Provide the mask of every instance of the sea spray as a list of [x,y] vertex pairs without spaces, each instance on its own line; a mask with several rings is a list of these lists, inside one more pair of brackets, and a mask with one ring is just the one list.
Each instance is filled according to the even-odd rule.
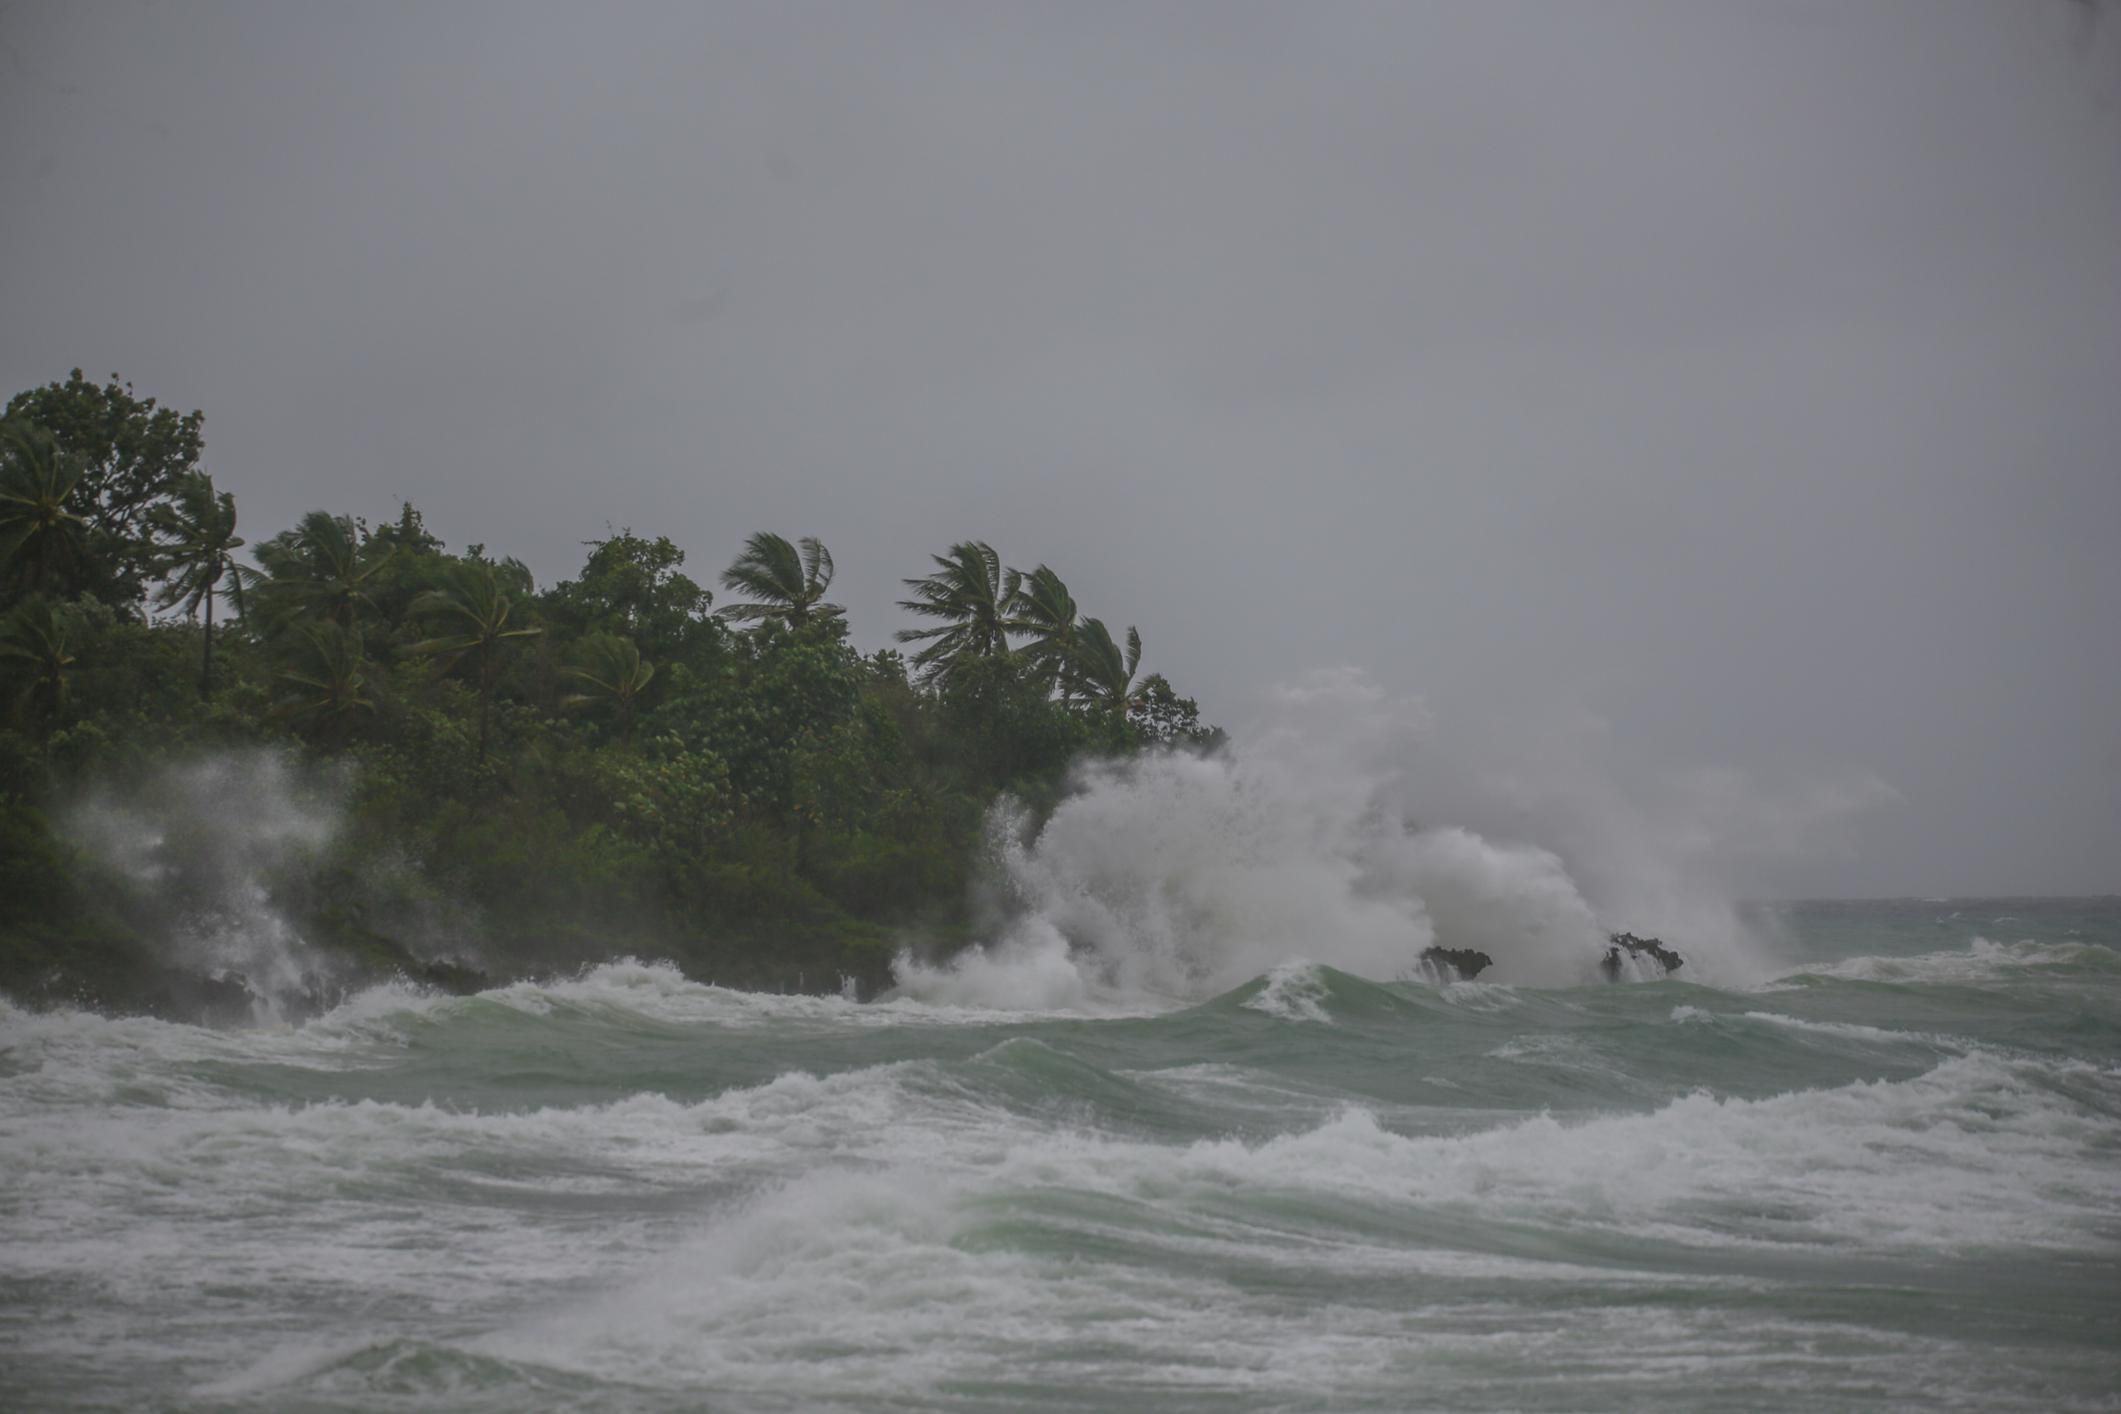
[[1486,838],[1516,840],[1541,847],[1567,862],[1568,877],[1611,929],[1658,937],[1679,947],[1691,968],[1722,981],[1759,981],[1775,970],[1789,951],[1772,914],[1738,908],[1736,899],[1783,894],[1790,881],[1849,845],[1851,827],[1872,809],[1898,799],[1890,785],[1860,768],[1826,775],[1794,770],[1765,777],[1726,767],[1628,757],[1615,743],[1610,722],[1553,703],[1493,715],[1478,722],[1452,721],[1420,750],[1402,752],[1397,777],[1383,789],[1397,808],[1426,820],[1454,822]]
[[161,946],[170,965],[243,985],[251,995],[256,1019],[271,1022],[314,1007],[326,990],[331,962],[307,940],[280,901],[289,877],[328,848],[336,834],[342,785],[336,777],[301,770],[283,753],[255,750],[222,752],[161,770],[122,789],[111,785],[92,791],[64,817],[71,839],[120,880],[129,894],[127,910]]
[[[1417,974],[1420,954],[1431,946],[1478,949],[1494,958],[1493,982],[1565,987],[1594,980],[1609,930],[1635,925],[1634,895],[1624,879],[1609,878],[1594,903],[1561,853],[1530,840],[1503,839],[1422,815],[1410,784],[1424,756],[1437,754],[1433,725],[1416,704],[1396,702],[1355,672],[1317,673],[1274,693],[1271,719],[1212,754],[1172,752],[1079,767],[1071,792],[1042,823],[1005,801],[989,821],[996,867],[1009,909],[992,942],[939,967],[901,957],[897,981],[909,995],[961,1003],[1094,1009],[1147,1000],[1177,1002],[1210,996],[1300,957],[1375,979]],[[1709,920],[1708,969],[1728,975],[1745,972],[1742,931],[1730,905],[1693,888],[1685,911],[1671,907],[1670,869],[1643,867],[1659,916]],[[1694,940],[1683,934],[1670,939],[1685,953]]]
[[[1943,926],[1926,910],[1807,909],[1794,924],[1809,960],[1776,991],[1695,982],[1557,989],[1368,982],[1322,964],[1281,968],[1276,1001],[1308,1001],[1323,1018],[1247,1005],[1277,983],[1267,974],[1193,1007],[1115,1020],[735,992],[637,962],[457,998],[386,985],[299,1027],[221,1029],[0,1006],[0,1184],[9,1217],[0,1262],[0,1364],[21,1407],[370,1410],[919,1408],[1190,1411],[1820,1407],[2111,1408],[2121,1229],[2121,909],[2023,902]],[[1975,939],[1999,910],[2023,917],[2006,945]]]
[[1328,994],[1327,984],[1315,966],[1301,962],[1285,962],[1270,971],[1257,992],[1242,1004],[1246,1007],[1283,1020],[1331,1023],[1331,1018],[1325,1004]]

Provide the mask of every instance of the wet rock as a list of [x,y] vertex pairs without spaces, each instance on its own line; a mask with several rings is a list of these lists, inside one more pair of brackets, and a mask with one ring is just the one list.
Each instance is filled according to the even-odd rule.
[[218,977],[183,969],[162,969],[157,976],[158,992],[144,1009],[165,1019],[201,1026],[228,1027],[247,1025],[252,1019],[256,999],[241,974],[230,974]]
[[1628,960],[1647,957],[1662,965],[1666,974],[1683,966],[1683,959],[1658,939],[1641,937],[1625,932],[1610,935],[1610,944],[1600,963],[1600,968],[1608,980],[1618,981]]
[[1492,965],[1493,959],[1485,953],[1474,949],[1455,949],[1432,946],[1423,951],[1419,960],[1423,967],[1435,973],[1444,980],[1473,981],[1483,970]]
[[473,995],[494,986],[493,980],[487,972],[444,958],[419,964],[415,976],[418,981],[445,993],[458,996]]

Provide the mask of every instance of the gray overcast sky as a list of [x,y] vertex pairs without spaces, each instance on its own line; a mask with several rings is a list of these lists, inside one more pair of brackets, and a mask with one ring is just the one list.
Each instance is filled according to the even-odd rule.
[[452,545],[479,539],[561,579],[607,522],[676,538],[706,584],[754,528],[824,537],[861,647],[887,644],[899,580],[956,538],[990,538],[1012,564],[1053,563],[1090,612],[1143,627],[1148,663],[1237,726],[1269,685],[1315,666],[1360,665],[1384,691],[1421,696],[1449,748],[1507,764],[1556,755],[1633,799],[1719,796],[1705,826],[1763,839],[1747,887],[1805,893],[2121,890],[2121,17],[2065,1],[1303,5],[128,5],[71,1],[0,8],[0,392],[114,369],[163,402],[207,410],[208,462],[256,537],[316,506],[381,518],[410,496]]

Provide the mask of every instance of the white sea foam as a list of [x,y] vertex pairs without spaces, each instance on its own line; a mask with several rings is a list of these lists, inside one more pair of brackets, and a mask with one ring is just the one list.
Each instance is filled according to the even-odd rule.
[[1973,1041],[1933,1033],[1891,1029],[1846,1022],[1814,1021],[1772,1012],[1750,1011],[1736,1014],[1735,1018],[1688,1005],[1673,1008],[1670,1019],[1679,1024],[1711,1025],[1731,1019],[1786,1030],[1889,1046],[1910,1045],[1933,1050],[1964,1052],[1974,1048]]
[[2095,962],[2111,964],[2116,960],[2112,949],[2096,944],[2064,942],[2044,943],[2029,939],[2003,943],[1976,935],[1965,948],[1902,956],[1864,956],[1829,962],[1804,964],[1770,985],[1782,985],[1798,977],[1828,977],[1859,981],[1914,984],[1959,984],[1984,982],[2029,969]]
[[1279,964],[1268,973],[1258,992],[1244,1002],[1243,1006],[1282,1020],[1331,1024],[1332,1019],[1325,1007],[1327,988],[1323,976],[1315,965],[1298,960]]
[[[1021,1023],[1058,1015],[1074,1015],[1090,1004],[1064,986],[1051,995],[1018,991],[1011,1006],[983,1004],[986,990],[972,985],[957,995],[945,984],[918,995],[900,993],[863,1004],[844,992],[830,995],[752,992],[690,981],[671,963],[628,960],[589,968],[576,977],[547,982],[518,984],[484,995],[527,1008],[558,1003],[617,1009],[660,1021],[740,1027],[803,1025],[860,1028],[900,1025],[977,1026]],[[1148,1008],[1105,1005],[1094,1009],[1105,1015],[1140,1015]],[[1068,981],[1080,981],[1071,970]]]
[[300,773],[286,755],[264,751],[222,752],[163,770],[122,790],[94,790],[66,814],[66,830],[78,844],[155,900],[161,944],[175,961],[213,976],[240,978],[250,991],[259,1020],[276,1023],[292,1004],[315,993],[330,964],[302,936],[274,896],[279,872],[328,845],[338,825],[332,782]]
[[[461,1024],[496,1003],[535,1014],[526,992],[458,1000],[396,990],[299,1030],[233,1032],[0,1011],[0,1188],[11,1196],[0,1282],[96,1283],[177,1303],[246,1287],[347,1315],[348,1345],[228,1349],[209,1397],[269,1399],[277,1388],[307,1389],[418,1311],[440,1328],[488,1330],[446,1349],[656,1388],[772,1391],[797,1403],[921,1398],[1050,1362],[1056,1378],[1090,1345],[1130,1372],[1168,1371],[1172,1385],[1265,1390],[1286,1401],[1370,1369],[1383,1387],[1410,1336],[1444,1341],[1466,1308],[1407,1304],[1442,1283],[1603,1285],[1611,1300],[1553,1320],[1515,1304],[1497,1338],[1521,1361],[1556,1341],[1620,1340],[1630,1286],[1679,1278],[1525,1251],[1409,1238],[1453,1223],[1613,1235],[1638,1244],[1935,1256],[1940,1249],[2080,1250],[2110,1242],[2121,1213],[2112,1121],[2071,1093],[2121,1104],[2121,1075],[1971,1052],[1914,1078],[1743,1101],[1693,1095],[1643,1115],[1498,1119],[1468,1133],[1405,1132],[1417,1111],[1343,1106],[1320,1115],[1323,1097],[1223,1065],[1140,1074],[1139,1084],[1231,1102],[1286,1132],[1172,1144],[1014,1111],[961,1066],[915,1059],[822,1075],[795,1072],[690,1103],[651,1093],[580,1107],[478,1112],[422,1103],[267,1104],[214,1081],[231,1064],[370,1065],[415,1027]],[[547,1007],[614,1008],[720,1026],[729,1000],[654,967],[602,971],[545,989]],[[1251,1301],[1235,1274],[1262,1273],[1320,1294],[1298,1303]],[[854,1008],[832,999],[799,999],[836,1028]],[[1315,970],[1280,974],[1296,1016]],[[1702,1349],[1692,1326],[1667,1333],[1674,1359]],[[1359,1283],[1420,1277],[1374,1304]],[[141,1092],[159,1074],[188,1099]],[[1555,1050],[1526,1060],[1573,1066],[1583,1058]]]
[[[1560,1224],[1687,1246],[1925,1252],[1962,1247],[2074,1247],[2121,1214],[2121,1189],[2103,1161],[2111,1133],[2037,1084],[2034,1067],[1983,1056],[1951,1060],[1919,1078],[1741,1102],[1689,1096],[1650,1114],[1567,1122],[1538,1117],[1455,1138],[1401,1136],[1356,1107],[1305,1130],[1260,1142],[1217,1139],[1175,1149],[1082,1134],[964,1132],[913,1165],[800,1177],[716,1221],[676,1253],[590,1307],[477,1342],[481,1351],[672,1387],[723,1382],[750,1388],[800,1362],[843,1391],[865,1384],[915,1398],[939,1379],[977,1380],[1034,1351],[1064,1349],[1084,1323],[1143,1362],[1182,1351],[1189,1369],[1224,1352],[1274,1387],[1242,1344],[1269,1334],[1212,1274],[1220,1264],[1279,1265],[1311,1274],[1393,1270],[1494,1281],[1630,1282],[1629,1271],[1335,1235],[1275,1217],[1288,1194],[1383,1214],[1412,1209],[1513,1223]],[[1119,1266],[1050,1261],[985,1236],[995,1223],[1053,1224],[1085,1241],[1159,1249],[1163,1260]],[[1280,1341],[1367,1330],[1363,1308],[1339,1308],[1314,1331],[1288,1306],[1276,1307]],[[1044,1209],[1043,1194],[1069,1194],[1065,1208]],[[1352,1347],[1374,1357],[1370,1339],[1348,1334]]]
[[1674,937],[1697,977],[1739,972],[1743,944],[1729,908],[1675,912],[1670,868],[1658,869],[1654,891],[1633,898],[1615,866],[1595,906],[1561,855],[1527,841],[1500,838],[1446,821],[1417,822],[1407,769],[1427,750],[1419,710],[1387,698],[1357,673],[1316,674],[1278,695],[1275,715],[1214,756],[1171,754],[1083,767],[1070,794],[1041,826],[1003,807],[990,822],[994,856],[1010,897],[1011,917],[990,943],[939,966],[901,958],[897,975],[905,994],[957,1004],[1051,1007],[1187,1002],[1229,989],[1300,956],[1375,980],[1403,976],[1431,944],[1480,949],[1495,959],[1486,981],[1561,987],[1595,982],[1608,931],[1602,913],[1635,927],[1644,917],[1693,920],[1700,935]]
[[1437,989],[1437,995],[1447,1002],[1470,1011],[1485,1013],[1497,1013],[1522,1005],[1523,997],[1515,987],[1502,984],[1476,981],[1450,982]]
[[1972,1048],[1973,1042],[1928,1032],[1916,1032],[1875,1027],[1855,1023],[1812,1021],[1770,1012],[1750,1011],[1742,1014],[1747,1021],[1789,1030],[1889,1045],[1914,1045],[1935,1049],[1964,1051]]
[[1047,1016],[1077,1014],[1077,1008],[1063,1003],[1041,1008],[1025,997],[1015,1008],[956,1004],[943,995],[922,998],[898,995],[863,1004],[847,994],[769,993],[747,991],[691,980],[673,963],[628,958],[588,967],[570,976],[510,983],[464,998],[397,983],[367,989],[308,1025],[326,1032],[364,1028],[378,1023],[453,1015],[476,1003],[498,1005],[533,1016],[573,1009],[666,1024],[751,1028],[769,1027],[872,1028],[898,1025],[975,1026],[1023,1023]]

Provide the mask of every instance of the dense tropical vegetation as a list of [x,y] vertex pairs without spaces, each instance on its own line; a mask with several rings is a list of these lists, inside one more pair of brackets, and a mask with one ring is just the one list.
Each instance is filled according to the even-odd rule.
[[309,791],[330,795],[338,827],[267,880],[275,906],[352,981],[393,970],[453,986],[627,955],[668,957],[700,978],[754,986],[875,988],[900,946],[946,951],[967,939],[987,809],[1003,792],[1047,809],[1078,758],[1211,743],[1194,704],[1158,675],[1140,676],[1141,638],[1130,626],[1122,645],[1046,564],[1020,573],[983,541],[961,541],[906,583],[912,653],[856,651],[831,592],[833,557],[816,538],[752,534],[718,580],[731,598],[717,610],[672,540],[619,530],[591,543],[578,576],[540,590],[522,563],[474,545],[452,553],[408,504],[381,525],[320,509],[253,545],[237,534],[237,503],[200,469],[204,422],[79,374],[13,398],[0,428],[0,982],[19,999],[182,1011],[216,983],[172,963],[170,877],[182,876],[183,841],[158,841],[157,888],[114,868],[70,823],[73,801],[229,750],[286,753]]

